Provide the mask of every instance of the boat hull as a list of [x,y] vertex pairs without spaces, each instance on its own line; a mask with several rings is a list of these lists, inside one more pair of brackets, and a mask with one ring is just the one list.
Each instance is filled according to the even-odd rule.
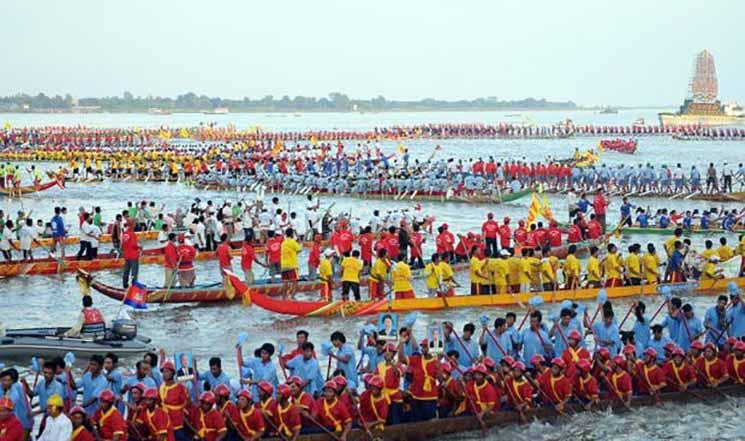
[[23,330],[25,329],[8,330],[5,337],[0,338],[0,353],[10,358],[38,356],[49,358],[64,356],[67,352],[71,352],[78,356],[84,357],[96,354],[111,352],[121,356],[143,354],[153,350],[149,339],[140,337],[130,340],[98,340],[60,337],[68,328],[35,328]]
[[[576,301],[597,299],[599,289],[594,288],[571,290],[564,290],[511,294],[479,295],[458,295],[450,297],[434,297],[407,299],[387,299],[379,301],[370,300],[361,302],[339,301],[291,301],[274,299],[249,289],[237,278],[230,278],[237,292],[250,298],[250,302],[271,312],[289,315],[309,317],[362,316],[386,312],[431,311],[459,308],[510,307],[527,303],[533,296],[541,296],[546,303],[555,303],[567,300]],[[667,285],[674,290],[689,289],[699,295],[714,295],[725,291],[729,282],[734,282],[740,287],[745,287],[745,277]],[[612,288],[605,288],[609,299],[615,299],[646,296],[655,296],[660,288],[665,285],[652,284],[640,286],[628,286]]]
[[17,197],[20,195],[30,194],[40,192],[51,188],[55,186],[58,186],[63,189],[64,187],[64,181],[59,179],[55,179],[40,185],[38,187],[34,186],[25,186],[14,188],[0,188],[0,194],[12,197]]
[[[136,234],[139,240],[154,240],[158,238],[158,231],[146,231],[144,232],[137,232]],[[33,242],[32,246],[35,248],[40,246],[50,248],[53,244],[53,238],[42,238],[38,240],[38,244]],[[80,236],[69,236],[65,238],[65,245],[75,245],[80,243]],[[99,238],[99,243],[112,243],[112,236],[109,234],[102,234]],[[20,247],[20,242],[16,240],[11,241],[16,245]]]
[[[621,234],[636,235],[634,234],[647,235],[667,235],[672,236],[674,233],[674,229],[668,228],[644,227],[625,227],[621,229]],[[722,229],[705,229],[696,228],[692,229],[683,229],[683,235],[711,235],[734,234],[738,234],[744,231],[743,229],[731,231]]]
[[745,123],[745,117],[739,116],[732,116],[723,114],[717,115],[695,114],[690,113],[686,114],[660,113],[659,116],[660,123],[663,127],[676,126],[728,126],[739,125]]

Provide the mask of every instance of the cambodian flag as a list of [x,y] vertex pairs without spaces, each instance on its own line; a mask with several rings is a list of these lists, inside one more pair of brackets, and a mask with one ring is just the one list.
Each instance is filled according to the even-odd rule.
[[124,304],[128,305],[135,309],[147,309],[147,287],[137,282],[133,282],[133,283],[128,289],[125,296]]

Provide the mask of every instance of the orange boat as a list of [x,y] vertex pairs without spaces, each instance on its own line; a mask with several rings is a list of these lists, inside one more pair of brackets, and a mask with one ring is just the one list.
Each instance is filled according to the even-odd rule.
[[[141,232],[135,232],[139,240],[153,240],[157,239],[159,232],[155,231],[145,231]],[[38,244],[35,241],[32,245],[32,247],[36,248],[40,246],[50,248],[53,244],[53,238],[42,238],[37,240]],[[80,243],[80,236],[68,236],[65,240],[65,245],[75,245]],[[99,243],[111,243],[113,237],[109,234],[102,234],[99,238]],[[10,241],[17,246],[20,246],[20,242],[17,240]]]
[[43,191],[51,188],[55,186],[59,186],[59,188],[64,189],[64,178],[54,178],[53,180],[37,186],[36,185],[15,187],[4,187],[0,188],[0,194],[6,195],[10,197],[19,197],[22,195],[35,193]]

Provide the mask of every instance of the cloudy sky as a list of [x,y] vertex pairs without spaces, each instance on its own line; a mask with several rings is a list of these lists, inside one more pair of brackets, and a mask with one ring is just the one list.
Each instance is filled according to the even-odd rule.
[[4,0],[2,14],[3,67],[0,71],[0,96],[22,92],[89,96],[120,95],[126,90],[138,95],[173,96],[187,92],[234,98],[290,95],[321,96],[337,91],[365,99],[379,95],[395,99],[452,99],[494,96],[508,100],[529,97],[576,101],[581,104],[647,105],[678,104],[685,95],[695,53],[709,48],[717,63],[721,98],[743,100],[745,96],[745,35],[742,31],[745,2],[727,1],[546,1],[444,1],[434,0],[322,1],[242,1],[146,0],[106,1]]

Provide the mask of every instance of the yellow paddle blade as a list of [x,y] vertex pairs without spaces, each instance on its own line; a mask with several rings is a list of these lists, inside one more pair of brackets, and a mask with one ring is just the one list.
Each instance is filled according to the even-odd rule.
[[251,294],[249,288],[242,296],[242,305],[245,306],[251,306],[252,304]]

